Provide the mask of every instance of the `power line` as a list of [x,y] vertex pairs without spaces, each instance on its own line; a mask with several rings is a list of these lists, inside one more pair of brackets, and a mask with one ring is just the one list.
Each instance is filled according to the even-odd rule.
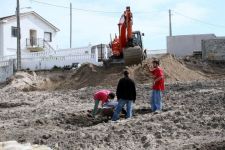
[[[205,21],[185,15],[177,11],[172,11],[176,14],[189,19],[197,22],[201,22],[200,23],[212,26],[221,28],[225,28],[225,25],[219,25],[210,23]],[[86,12],[97,13],[106,13],[110,14],[117,13],[121,14],[121,12],[112,11],[108,11],[96,10],[90,9],[74,8],[75,7],[71,8],[74,10],[82,11]],[[35,0],[29,0],[32,2],[38,3],[40,4],[49,6],[54,7],[62,8],[67,9],[72,9],[67,6],[57,5],[49,3],[39,1]],[[141,11],[133,12],[133,14],[147,14],[159,12],[162,12],[162,10],[160,11],[161,10],[156,10],[154,11],[149,11],[151,12],[145,11]]]
[[[108,11],[96,10],[89,9],[75,8],[74,7],[71,9],[75,10],[87,12],[98,13],[106,13],[110,14],[117,13],[121,14],[121,12]],[[52,4],[48,3],[35,0],[30,0],[31,2],[38,3],[44,5],[46,5],[54,7],[62,8],[66,9],[70,9],[70,7],[59,5]],[[152,13],[161,12],[158,10],[154,10],[156,11],[148,11],[150,12],[146,11],[138,11],[132,13],[136,14],[148,14]]]
[[212,26],[221,28],[225,28],[225,25],[221,25],[209,23],[210,22],[203,21],[199,19],[188,16],[176,11],[173,11],[174,13],[189,19],[197,22],[201,22],[200,23]]
[[[71,9],[76,10],[88,12],[103,13],[122,13],[120,12],[110,12],[106,11],[94,10],[88,9],[74,8],[74,7]],[[42,2],[35,0],[31,0],[29,1],[33,2],[45,5],[56,7],[61,8],[70,9],[70,7],[59,5],[52,4],[44,2]]]

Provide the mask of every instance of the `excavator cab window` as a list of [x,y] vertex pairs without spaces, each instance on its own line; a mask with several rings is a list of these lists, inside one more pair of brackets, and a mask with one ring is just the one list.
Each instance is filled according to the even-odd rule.
[[133,31],[133,45],[137,46],[137,45],[141,47],[143,49],[142,39],[142,35],[139,31],[135,31],[134,33]]

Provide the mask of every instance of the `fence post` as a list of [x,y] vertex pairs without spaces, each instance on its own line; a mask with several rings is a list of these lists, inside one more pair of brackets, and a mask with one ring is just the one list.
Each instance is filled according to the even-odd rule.
[[95,61],[98,62],[98,49],[96,45],[95,52]]
[[103,55],[102,57],[103,54],[102,49],[103,51],[102,47],[102,43],[101,45],[101,61],[103,61]]
[[105,44],[104,51],[104,58],[107,59],[108,59],[108,50],[106,45]]
[[[13,61],[13,72],[15,73],[17,70],[17,64],[16,66],[17,62],[17,59],[14,58]],[[22,67],[22,62],[21,64],[21,69]]]

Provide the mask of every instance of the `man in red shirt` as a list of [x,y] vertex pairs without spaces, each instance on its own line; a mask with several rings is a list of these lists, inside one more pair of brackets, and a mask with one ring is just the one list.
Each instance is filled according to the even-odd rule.
[[117,102],[113,103],[115,102],[109,100],[113,100],[115,96],[116,95],[112,92],[108,90],[100,90],[96,92],[95,91],[94,97],[95,103],[94,108],[92,114],[92,115],[94,118],[96,114],[98,109],[99,102],[101,101],[101,104],[102,106],[107,104],[107,106],[109,106],[116,107],[113,105],[117,105]]
[[153,66],[150,66],[149,69],[150,72],[153,76],[153,85],[152,89],[151,104],[151,108],[153,112],[158,112],[162,110],[162,92],[163,92],[165,88],[164,83],[164,75],[163,71],[159,66],[160,63],[159,60],[154,60],[152,63]]

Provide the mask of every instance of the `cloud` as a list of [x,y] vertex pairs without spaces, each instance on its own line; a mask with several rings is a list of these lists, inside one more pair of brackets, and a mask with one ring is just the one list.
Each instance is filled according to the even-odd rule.
[[195,18],[200,20],[204,20],[207,16],[209,12],[209,10],[200,6],[193,2],[187,2],[187,1],[185,2],[177,3],[174,8],[173,7],[174,12],[172,17],[174,26],[178,27],[182,26],[186,26],[192,23],[193,20],[187,18],[190,17]]

